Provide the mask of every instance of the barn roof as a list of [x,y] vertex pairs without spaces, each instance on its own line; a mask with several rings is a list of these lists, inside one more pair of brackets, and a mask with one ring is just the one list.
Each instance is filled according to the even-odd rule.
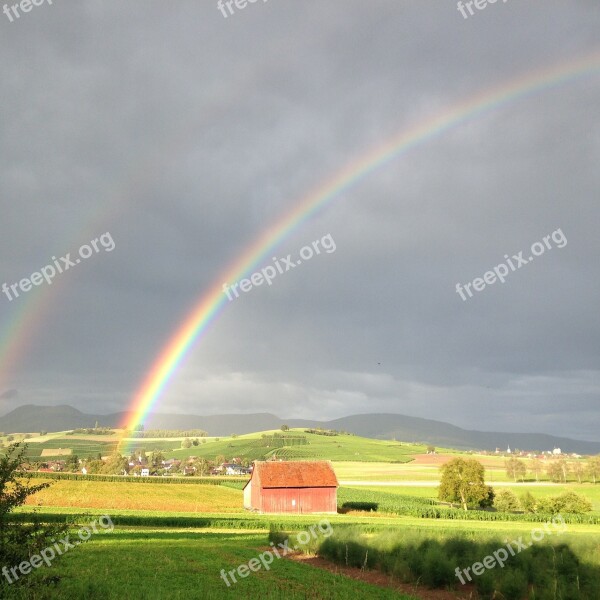
[[286,488],[335,487],[339,485],[330,461],[269,461],[271,462],[256,462],[252,478],[256,477],[261,488]]

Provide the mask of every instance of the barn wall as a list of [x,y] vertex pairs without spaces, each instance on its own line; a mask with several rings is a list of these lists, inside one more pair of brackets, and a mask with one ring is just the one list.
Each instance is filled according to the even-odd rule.
[[243,490],[243,505],[245,509],[249,509],[252,508],[252,500],[251,496],[252,486],[250,482]]
[[337,513],[337,491],[335,487],[330,488],[283,488],[263,489],[261,494],[262,498],[262,504],[261,511],[267,513],[292,513],[299,514],[322,513]]

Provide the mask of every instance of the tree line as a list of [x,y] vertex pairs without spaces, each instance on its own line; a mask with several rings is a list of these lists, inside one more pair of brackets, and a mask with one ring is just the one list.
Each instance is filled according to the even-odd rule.
[[504,464],[507,476],[511,478],[516,482],[519,480],[524,481],[528,473],[537,481],[544,475],[553,482],[566,483],[571,479],[581,483],[586,480],[595,484],[600,478],[600,456],[594,456],[587,459],[568,460],[564,455],[555,458],[544,460],[533,458],[528,461],[514,457],[507,459]]

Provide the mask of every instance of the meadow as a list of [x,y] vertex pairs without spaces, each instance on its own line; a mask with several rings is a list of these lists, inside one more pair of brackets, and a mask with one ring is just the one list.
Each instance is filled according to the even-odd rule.
[[185,599],[226,599],[307,600],[353,600],[357,597],[368,600],[415,600],[415,596],[405,595],[306,566],[287,559],[275,560],[268,571],[263,569],[227,587],[220,575],[221,569],[232,569],[254,558],[268,546],[266,533],[235,532],[183,529],[118,527],[111,533],[100,533],[90,541],[67,553],[49,569],[39,570],[30,577],[39,578],[41,585],[35,590],[9,590],[15,594],[11,597],[32,600],[107,600],[138,599],[142,600]]

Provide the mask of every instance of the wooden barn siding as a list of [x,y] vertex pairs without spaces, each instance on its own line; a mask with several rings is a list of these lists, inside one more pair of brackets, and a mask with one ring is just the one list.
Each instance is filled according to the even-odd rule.
[[[333,487],[329,488],[271,488],[262,490],[261,499],[257,507],[261,512],[276,513],[295,513],[299,514],[308,513],[322,513],[326,512],[333,513],[337,513],[337,497],[336,488]],[[294,499],[296,502],[294,507],[292,502]]]

